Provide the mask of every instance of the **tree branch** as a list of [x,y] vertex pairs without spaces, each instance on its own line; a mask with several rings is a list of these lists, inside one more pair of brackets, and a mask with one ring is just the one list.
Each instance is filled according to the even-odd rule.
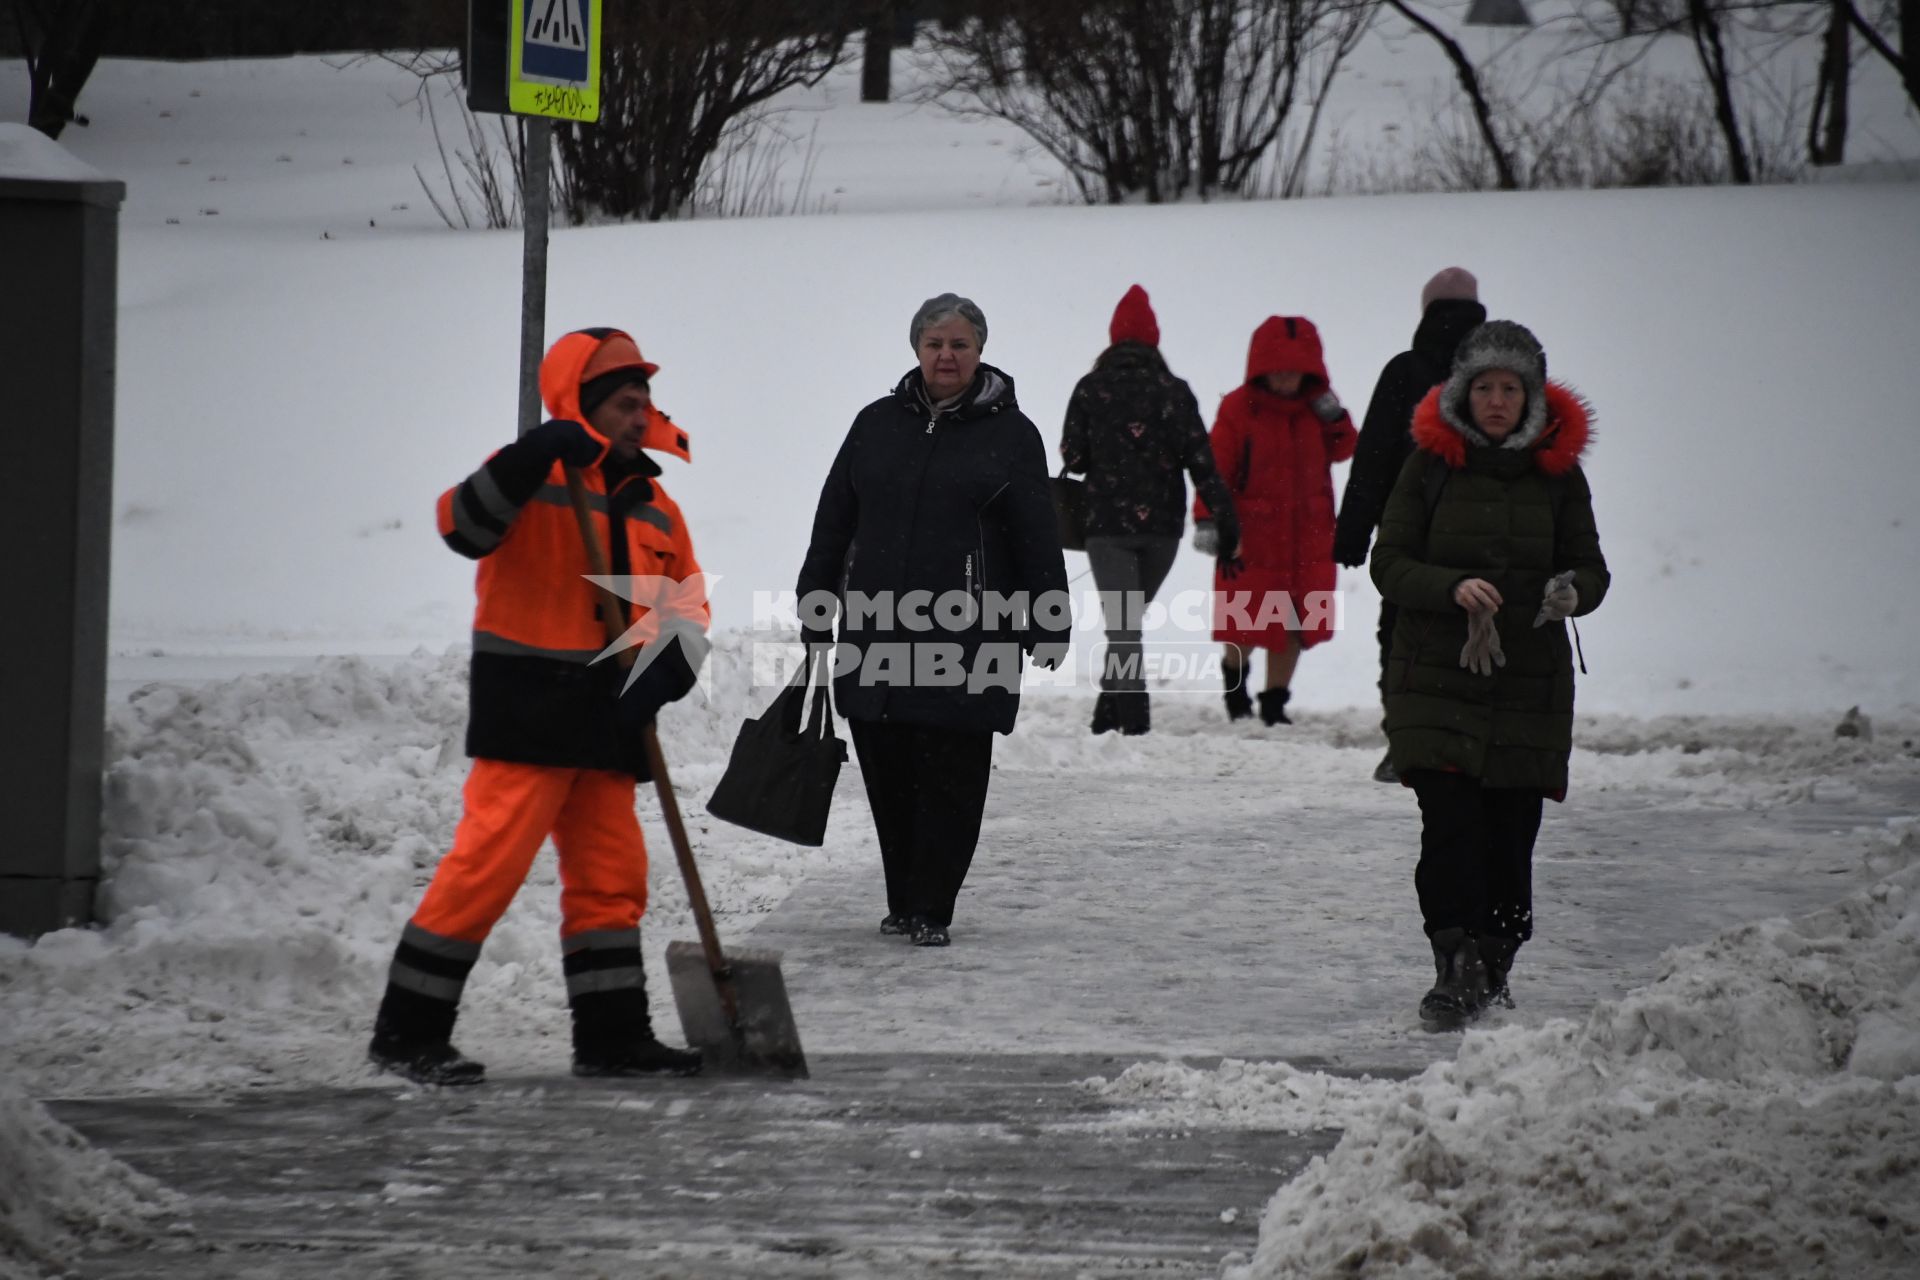
[[1500,190],[1517,190],[1519,186],[1512,162],[1494,129],[1489,106],[1482,92],[1477,73],[1461,46],[1431,21],[1416,12],[1403,0],[1386,0],[1387,4],[1431,37],[1443,50],[1452,64],[1463,89],[1468,95],[1481,136],[1494,164]]

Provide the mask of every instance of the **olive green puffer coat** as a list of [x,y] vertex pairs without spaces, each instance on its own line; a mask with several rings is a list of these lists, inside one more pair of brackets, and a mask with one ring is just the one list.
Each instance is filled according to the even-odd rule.
[[[1574,707],[1574,667],[1566,623],[1533,626],[1548,578],[1570,568],[1580,617],[1599,607],[1610,580],[1598,537],[1589,487],[1578,462],[1590,435],[1590,417],[1581,399],[1558,384],[1547,383],[1545,426],[1523,450],[1471,444],[1442,411],[1438,387],[1415,410],[1412,433],[1416,445],[1390,493],[1371,561],[1372,578],[1385,599],[1399,606],[1385,683],[1386,725],[1394,770],[1441,769],[1478,777],[1489,787],[1533,789],[1558,799],[1566,793]],[[1474,576],[1492,583],[1504,602],[1495,619],[1507,663],[1485,677],[1460,665],[1468,614],[1452,600],[1456,585]],[[1428,470],[1446,467],[1446,479],[1429,511]]]

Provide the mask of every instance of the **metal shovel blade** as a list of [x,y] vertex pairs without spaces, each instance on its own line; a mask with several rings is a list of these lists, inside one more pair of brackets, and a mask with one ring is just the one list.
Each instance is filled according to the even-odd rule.
[[687,1045],[701,1052],[707,1069],[724,1073],[771,1074],[803,1079],[809,1074],[780,968],[781,952],[764,949],[737,949],[726,952],[739,1014],[738,1027],[729,1023],[703,949],[699,942],[673,941],[667,948],[667,968]]

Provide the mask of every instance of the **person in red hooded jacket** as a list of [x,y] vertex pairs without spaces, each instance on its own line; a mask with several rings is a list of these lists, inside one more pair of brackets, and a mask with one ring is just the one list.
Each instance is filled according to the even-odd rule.
[[[1239,522],[1239,558],[1222,560],[1216,569],[1213,638],[1222,643],[1226,707],[1231,720],[1252,716],[1254,707],[1247,686],[1247,648],[1267,650],[1265,687],[1259,696],[1260,719],[1267,725],[1291,723],[1285,710],[1300,652],[1331,637],[1336,570],[1333,558],[1335,511],[1331,466],[1354,455],[1358,432],[1330,385],[1317,328],[1306,318],[1274,316],[1261,323],[1251,339],[1245,383],[1222,400],[1210,437],[1217,467],[1226,481]],[[1219,555],[1218,534],[1203,498],[1195,503],[1195,547],[1206,555]]]
[[[701,1057],[657,1041],[650,1021],[638,935],[648,887],[646,849],[635,811],[635,782],[649,777],[639,734],[665,704],[689,693],[706,648],[703,579],[680,509],[655,481],[661,470],[644,449],[689,458],[687,435],[652,404],[649,381],[658,370],[624,331],[593,328],[564,335],[547,353],[540,371],[541,394],[554,418],[518,437],[438,500],[438,529],[449,548],[478,562],[466,751],[473,758],[455,838],[397,944],[368,1052],[373,1064],[423,1084],[478,1084],[484,1068],[452,1046],[451,1033],[466,979],[550,834],[557,849],[561,884],[561,949],[573,1026],[573,1072],[584,1077],[698,1072]],[[654,600],[622,619],[637,637],[651,636],[632,677],[615,661],[600,661],[607,643],[601,603],[568,489],[568,469],[578,469],[612,577],[633,579],[632,600]]]

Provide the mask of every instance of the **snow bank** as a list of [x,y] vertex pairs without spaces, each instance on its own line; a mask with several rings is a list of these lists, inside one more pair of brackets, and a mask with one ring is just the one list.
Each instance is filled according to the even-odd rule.
[[79,1134],[51,1117],[46,1110],[0,1078],[0,1280],[17,1280],[59,1273],[90,1241],[150,1235],[155,1218],[183,1209],[181,1197],[88,1144]]
[[1660,980],[1595,1009],[1584,1025],[1567,1020],[1467,1034],[1457,1056],[1406,1082],[1340,1080],[1278,1064],[1227,1063],[1209,1073],[1167,1063],[1142,1064],[1094,1088],[1138,1108],[1127,1123],[1347,1130],[1339,1145],[1279,1191],[1267,1208],[1256,1253],[1227,1267],[1228,1280],[1334,1275],[1375,1277],[1748,1275],[1912,1276],[1920,1257],[1920,824],[1892,824],[1868,857],[1881,882],[1800,920],[1762,920],[1670,954]]
[[[376,663],[357,658],[321,659],[290,673],[259,674],[197,686],[154,682],[111,709],[98,928],[60,930],[30,945],[0,937],[0,1019],[8,1060],[37,1093],[186,1092],[269,1085],[359,1083],[366,1075],[360,1056],[393,944],[454,833],[465,778],[466,656],[461,652]],[[671,707],[661,721],[682,802],[701,853],[707,893],[725,928],[772,909],[823,854],[728,829],[724,842],[705,840],[704,795],[717,780],[741,719],[772,696],[735,681],[716,686],[714,699]],[[565,1062],[566,1018],[558,950],[558,890],[554,859],[543,856],[475,969],[461,1021],[494,1065],[509,1068]],[[652,918],[685,919],[685,895],[662,839],[652,856]],[[650,964],[659,975],[664,930],[643,930]],[[735,669],[743,638],[723,641],[716,664]]]

